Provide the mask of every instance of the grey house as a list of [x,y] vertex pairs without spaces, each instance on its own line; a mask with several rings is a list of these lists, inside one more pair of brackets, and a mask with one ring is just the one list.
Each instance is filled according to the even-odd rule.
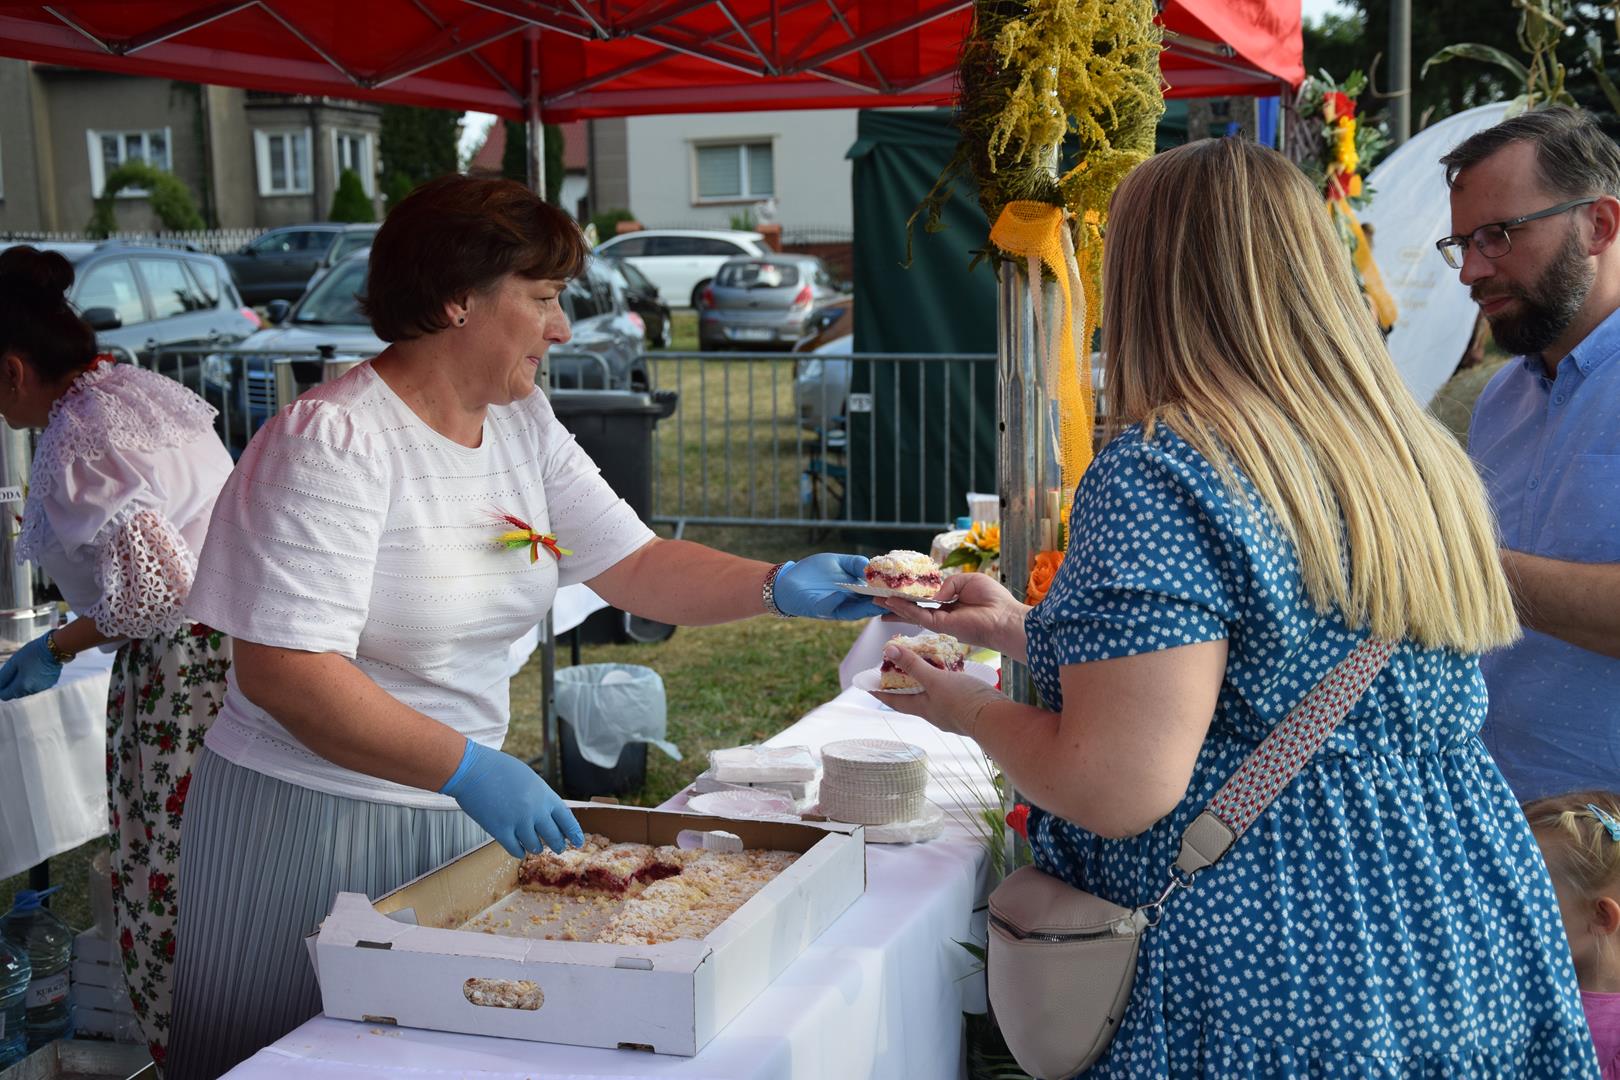
[[[0,59],[0,198],[0,232],[80,232],[85,226],[108,173],[124,162],[138,157],[175,173],[190,188],[203,215],[222,228],[260,228],[327,219],[341,169],[354,169],[381,216],[378,179],[381,106],[326,98],[266,93]],[[160,225],[143,193],[131,191],[118,195],[115,208],[121,230],[152,230]]]

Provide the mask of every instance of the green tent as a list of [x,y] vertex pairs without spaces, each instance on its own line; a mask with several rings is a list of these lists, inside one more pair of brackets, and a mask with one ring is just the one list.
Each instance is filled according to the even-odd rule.
[[[859,353],[993,354],[996,347],[996,281],[988,260],[969,270],[974,251],[987,245],[988,225],[968,181],[960,183],[942,218],[943,230],[929,234],[920,219],[911,230],[911,265],[905,268],[908,219],[953,155],[958,141],[950,111],[861,111],[856,142],[851,149],[855,252],[855,350]],[[879,522],[926,522],[941,528],[966,511],[965,492],[996,490],[996,365],[989,359],[973,362],[859,362],[852,371],[846,512],[851,519]],[[866,536],[870,543],[922,543],[914,533]]]
[[[910,231],[912,263],[906,268],[907,221],[955,152],[958,139],[950,110],[863,110],[858,117],[857,140],[850,150],[855,234],[854,277],[856,295],[855,350],[859,353],[993,354],[996,348],[996,280],[988,258],[969,271],[975,252],[987,246],[989,226],[968,177],[960,178],[942,217],[943,230],[929,234],[920,219]],[[847,517],[860,521],[929,523],[930,528],[944,527],[966,512],[965,492],[997,489],[997,369],[993,360],[974,362],[859,362],[852,372],[848,438]],[[1186,102],[1170,101],[1159,126],[1157,144],[1161,151],[1187,141],[1188,112]],[[919,543],[918,535],[889,529],[865,531],[859,539],[873,545]]]

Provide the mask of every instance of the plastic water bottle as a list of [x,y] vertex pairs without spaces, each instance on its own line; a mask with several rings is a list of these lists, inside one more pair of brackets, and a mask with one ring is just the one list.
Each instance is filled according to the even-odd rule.
[[73,1010],[69,992],[71,951],[74,934],[70,927],[42,905],[42,899],[57,890],[58,886],[41,892],[22,890],[15,895],[12,909],[0,922],[0,937],[27,953],[32,969],[25,996],[25,1021],[28,1049],[32,1051],[57,1039],[68,1037],[73,1032]]
[[25,951],[0,938],[0,1070],[20,1060],[28,1053],[25,1025],[26,991],[31,978],[32,965]]

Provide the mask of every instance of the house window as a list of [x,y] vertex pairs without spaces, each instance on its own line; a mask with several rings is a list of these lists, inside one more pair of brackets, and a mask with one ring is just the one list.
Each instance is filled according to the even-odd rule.
[[763,199],[775,195],[772,143],[768,141],[700,145],[695,147],[696,201],[738,201]]
[[[121,165],[134,161],[144,161],[156,168],[166,171],[171,170],[169,128],[150,130],[128,131],[111,131],[89,130],[87,136],[93,195],[98,198],[102,195],[107,177]],[[144,188],[125,187],[118,193],[120,197],[140,197],[148,194]]]
[[375,169],[372,163],[373,157],[370,133],[334,130],[333,135],[334,189],[341,180],[341,174],[345,169],[353,171],[360,177],[364,191],[368,197],[375,197]]
[[266,196],[309,194],[311,190],[311,134],[308,128],[287,130],[258,130],[254,132],[256,149],[259,195]]

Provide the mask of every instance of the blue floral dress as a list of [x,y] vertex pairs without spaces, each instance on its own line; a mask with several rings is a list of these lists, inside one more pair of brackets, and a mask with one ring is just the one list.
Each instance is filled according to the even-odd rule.
[[[1406,642],[1332,737],[1222,862],[1173,900],[1144,943],[1130,1009],[1108,1053],[1087,1077],[1334,1078],[1598,1078],[1567,946],[1544,862],[1503,778],[1477,737],[1487,704],[1477,657]],[[1027,618],[1029,665],[1045,702],[1060,707],[1059,666],[1226,639],[1230,658],[1215,714],[1183,801],[1172,814],[1138,837],[1109,841],[1037,808],[1028,821],[1036,863],[1044,870],[1123,905],[1145,904],[1161,892],[1185,827],[1250,751],[1359,640],[1337,615],[1317,615],[1303,591],[1295,551],[1243,480],[1248,500],[1233,497],[1207,459],[1163,427],[1149,440],[1129,429],[1099,454],[1076,494],[1070,548],[1046,599]]]

